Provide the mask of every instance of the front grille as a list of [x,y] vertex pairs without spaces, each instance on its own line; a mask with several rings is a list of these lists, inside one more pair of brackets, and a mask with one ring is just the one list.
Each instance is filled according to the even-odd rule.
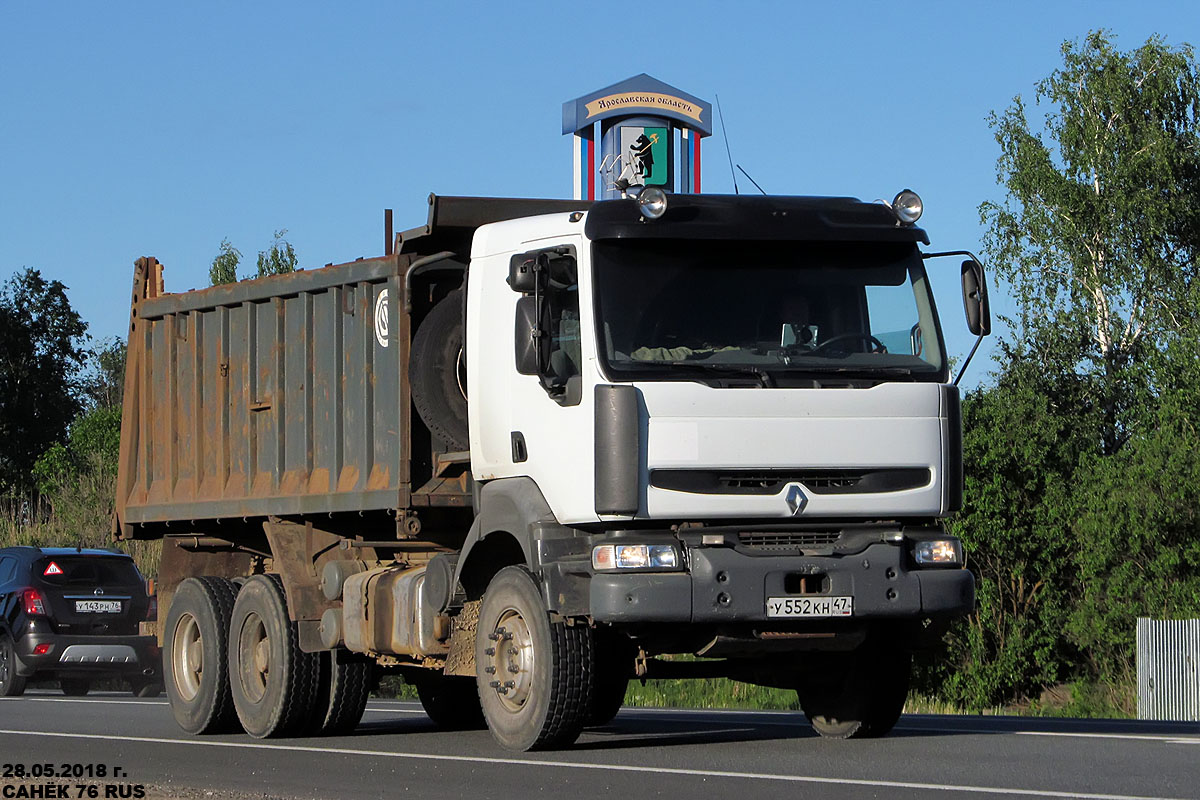
[[826,531],[795,531],[773,532],[756,531],[750,532],[738,532],[739,545],[758,550],[784,550],[827,548],[836,544],[842,536],[841,530],[830,530]]
[[657,469],[650,472],[650,484],[656,488],[703,494],[770,495],[780,494],[788,484],[799,484],[814,494],[865,494],[895,492],[927,486],[932,478],[929,468],[830,468],[826,469],[711,470]]

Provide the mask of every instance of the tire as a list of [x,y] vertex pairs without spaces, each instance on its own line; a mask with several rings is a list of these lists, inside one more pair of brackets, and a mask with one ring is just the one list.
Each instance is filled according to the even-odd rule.
[[152,698],[160,696],[163,692],[164,686],[161,680],[157,678],[134,678],[129,681],[132,694],[136,697],[143,698]]
[[227,654],[230,618],[237,591],[233,583],[225,578],[207,577],[187,578],[180,583],[172,599],[165,627],[163,679],[174,717],[182,729],[191,734],[215,734],[237,731],[238,723],[231,697]]
[[487,727],[484,717],[475,680],[468,677],[445,676],[438,673],[416,679],[416,687],[422,707],[431,720],[439,729],[451,731],[466,730],[479,730]]
[[867,646],[830,662],[826,680],[798,690],[801,707],[815,731],[823,737],[832,739],[875,738],[886,735],[899,720],[907,697],[911,667],[911,652],[905,649],[886,650]]
[[477,685],[483,714],[495,739],[509,750],[524,751],[560,747],[572,743],[581,731],[592,703],[594,656],[592,630],[584,625],[569,626],[563,622],[552,623],[535,580],[523,567],[511,566],[498,571],[483,596],[475,644]]
[[245,582],[238,594],[232,612],[229,630],[228,660],[231,692],[237,716],[246,732],[254,738],[279,737],[303,732],[312,718],[317,694],[320,669],[318,654],[304,652],[300,649],[297,625],[289,619],[282,581],[277,575],[256,575]]
[[409,372],[412,400],[421,418],[432,434],[443,442],[451,451],[463,451],[469,448],[464,366],[461,362],[463,350],[462,290],[455,290],[439,301],[420,323],[412,344]]
[[26,678],[17,674],[17,658],[13,641],[8,635],[0,635],[0,697],[16,697],[23,694],[26,686]]
[[372,663],[343,650],[332,650],[317,654],[319,659],[319,675],[312,716],[308,728],[313,735],[341,735],[351,732],[357,727],[363,716],[372,685]]
[[622,634],[606,629],[598,629],[593,633],[596,666],[592,701],[585,724],[588,728],[606,725],[617,715],[623,703],[629,683],[629,667],[634,657],[630,640]]
[[65,696],[74,697],[80,697],[85,696],[89,693],[91,686],[91,682],[83,678],[60,678],[60,684],[61,690]]

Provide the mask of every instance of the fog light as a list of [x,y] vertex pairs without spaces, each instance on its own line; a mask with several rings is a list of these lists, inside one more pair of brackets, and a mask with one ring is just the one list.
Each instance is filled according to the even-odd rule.
[[51,645],[46,643],[36,645],[33,651],[33,655],[45,655],[50,651]]
[[920,197],[913,191],[906,189],[896,195],[892,203],[892,208],[899,219],[903,224],[910,225],[918,221],[923,212],[923,203]]
[[592,555],[593,569],[597,571],[619,569],[675,569],[679,567],[679,557],[676,548],[671,545],[653,545],[639,544],[619,545],[607,544],[594,547]]
[[646,219],[655,220],[660,218],[664,215],[667,208],[667,195],[662,189],[655,187],[647,187],[640,192],[637,199],[641,213]]
[[959,544],[957,540],[947,539],[945,540],[932,540],[917,542],[914,552],[916,563],[924,565],[944,565],[960,563]]

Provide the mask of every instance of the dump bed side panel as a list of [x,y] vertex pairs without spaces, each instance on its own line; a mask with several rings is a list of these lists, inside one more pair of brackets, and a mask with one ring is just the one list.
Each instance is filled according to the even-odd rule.
[[117,500],[117,530],[125,536],[145,535],[174,522],[172,532],[217,520],[399,509],[409,502],[407,430],[409,401],[407,386],[408,317],[401,313],[400,290],[408,255],[374,259],[181,294],[162,294],[161,267],[153,258],[138,260],[131,318]]

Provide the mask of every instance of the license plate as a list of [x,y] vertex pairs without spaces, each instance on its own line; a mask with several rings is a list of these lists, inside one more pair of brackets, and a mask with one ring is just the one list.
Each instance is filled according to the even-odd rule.
[[766,613],[768,617],[839,617],[852,615],[852,597],[848,596],[838,597],[769,597],[766,602]]
[[77,613],[121,613],[121,601],[117,600],[75,600],[75,609]]

